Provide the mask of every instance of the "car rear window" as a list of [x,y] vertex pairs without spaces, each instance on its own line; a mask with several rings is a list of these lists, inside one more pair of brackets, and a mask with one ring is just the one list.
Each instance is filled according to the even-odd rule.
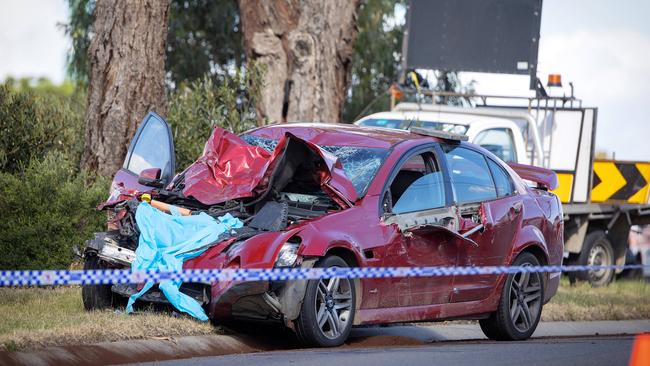
[[[387,156],[389,152],[387,149],[350,146],[319,146],[320,148],[332,154],[338,158],[348,179],[352,182],[359,197],[364,195],[369,185]],[[252,135],[244,135],[240,137],[249,144],[261,147],[270,152],[274,150],[277,145],[278,140],[271,139]]]

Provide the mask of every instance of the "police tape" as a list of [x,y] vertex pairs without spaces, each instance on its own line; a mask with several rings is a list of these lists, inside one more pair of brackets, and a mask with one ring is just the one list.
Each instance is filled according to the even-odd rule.
[[312,280],[338,277],[345,278],[425,277],[491,275],[522,273],[552,273],[609,270],[650,270],[650,265],[638,265],[599,265],[595,266],[581,265],[551,266],[492,266],[448,267],[375,267],[353,268],[341,267],[319,268],[283,268],[261,269],[189,269],[178,271],[132,271],[128,269],[84,270],[46,270],[0,271],[0,287],[76,285],[88,285],[142,283],[152,281],[157,283],[166,280],[186,282],[211,283],[222,281],[267,281]]

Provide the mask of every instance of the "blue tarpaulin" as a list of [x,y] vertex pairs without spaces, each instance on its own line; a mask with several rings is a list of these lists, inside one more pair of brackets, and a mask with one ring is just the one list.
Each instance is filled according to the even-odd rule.
[[[216,219],[204,213],[198,215],[186,216],[180,215],[172,205],[172,216],[156,209],[146,202],[141,202],[136,212],[136,222],[141,232],[135,260],[132,264],[132,271],[141,271],[153,269],[163,271],[181,271],[184,261],[198,256],[218,241],[219,237],[232,229],[243,227],[243,222],[229,214],[220,217]],[[159,283],[159,287],[170,303],[174,305],[177,309],[203,321],[207,322],[208,318],[201,306],[197,301],[179,291],[180,281],[165,280]],[[128,313],[132,313],[134,302],[155,284],[148,281],[141,290],[130,297],[126,309]]]

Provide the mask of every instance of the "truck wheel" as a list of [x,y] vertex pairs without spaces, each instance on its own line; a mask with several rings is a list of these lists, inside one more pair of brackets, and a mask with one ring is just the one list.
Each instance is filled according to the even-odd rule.
[[[529,338],[535,330],[541,317],[544,295],[544,282],[541,273],[517,273],[508,275],[502,290],[501,297],[496,311],[487,319],[483,319],[479,321],[482,330],[487,337],[493,340],[503,341],[524,340]],[[514,261],[513,266],[539,266],[539,262],[535,256],[530,253],[523,253]]]
[[[84,308],[89,311],[92,310],[98,310],[112,307],[113,305],[114,294],[111,290],[111,285],[82,285],[82,297]],[[84,263],[84,270],[90,270],[107,269],[107,266],[95,255],[90,256],[86,256]]]
[[[614,258],[613,249],[604,231],[600,230],[590,232],[586,235],[583,246],[579,256],[577,265],[614,265]],[[578,271],[575,275],[578,279],[589,282],[594,287],[599,287],[606,286],[614,279],[614,269],[600,269],[602,270]]]
[[[295,328],[298,339],[304,346],[332,347],[341,345],[348,337],[351,330],[355,312],[355,303],[356,295],[354,281],[346,278],[332,278],[309,281],[299,315],[295,322]],[[327,256],[317,263],[316,267],[326,268],[331,267],[348,267],[347,263],[338,256]]]

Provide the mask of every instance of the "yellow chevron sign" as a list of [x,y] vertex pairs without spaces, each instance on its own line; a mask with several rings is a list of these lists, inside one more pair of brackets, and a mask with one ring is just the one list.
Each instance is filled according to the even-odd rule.
[[[606,161],[595,161],[593,165],[593,181],[591,195],[591,201],[597,203],[610,201],[614,203],[624,203],[639,204],[650,203],[650,162],[628,162]],[[558,189],[551,191],[559,197],[562,203],[569,203],[571,200],[574,177],[574,173],[558,172],[557,174],[559,185]]]
[[593,182],[591,196],[592,202],[597,202],[614,201],[632,203],[648,203],[648,199],[650,178],[650,163],[634,162],[598,161],[594,161],[593,168]]
[[562,203],[566,203],[570,202],[574,175],[570,173],[557,173],[559,187],[551,192],[555,193],[559,198]]

